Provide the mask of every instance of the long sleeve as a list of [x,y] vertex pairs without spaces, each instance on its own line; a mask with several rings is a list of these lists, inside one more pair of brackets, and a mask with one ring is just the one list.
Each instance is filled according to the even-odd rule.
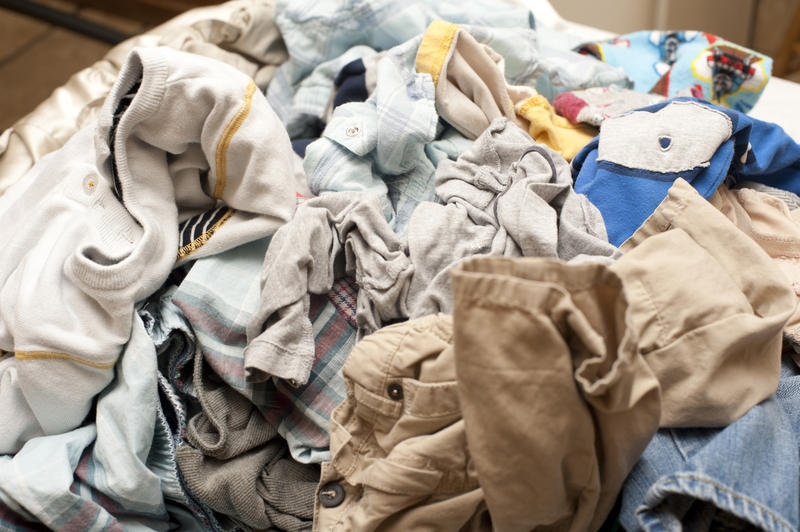
[[356,320],[360,331],[372,332],[387,321],[408,316],[406,296],[413,270],[403,242],[392,231],[382,214],[379,196],[371,194],[331,193],[308,201],[300,207],[292,221],[276,232],[266,253],[261,275],[261,305],[247,327],[248,344],[244,353],[246,377],[252,381],[266,380],[271,375],[299,384],[307,382],[314,360],[314,344],[309,316],[309,293],[323,294],[329,291],[337,278],[347,274],[354,276],[359,287]]

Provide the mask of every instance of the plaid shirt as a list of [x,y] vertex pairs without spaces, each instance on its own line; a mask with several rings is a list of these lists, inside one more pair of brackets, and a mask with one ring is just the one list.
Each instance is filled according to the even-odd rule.
[[[441,128],[435,106],[433,81],[429,75],[416,74],[412,66],[421,36],[390,50],[377,64],[377,84],[375,92],[366,102],[349,103],[337,107],[321,138],[308,146],[304,163],[311,189],[316,195],[327,191],[372,190],[384,198],[384,211],[397,232],[403,231],[414,208],[422,201],[435,201],[434,182],[435,166],[426,153],[426,145],[434,142]],[[465,138],[459,147],[463,149],[470,144]]]
[[[343,104],[335,109],[321,137],[307,147],[304,164],[311,190],[316,194],[335,191],[370,190],[384,198],[384,212],[396,232],[403,234],[414,208],[422,201],[435,201],[434,176],[436,165],[442,157],[455,158],[472,143],[440,121],[436,109],[434,84],[430,75],[415,71],[416,56],[422,36],[417,36],[387,51],[375,66],[376,89],[366,101]],[[498,28],[467,26],[467,30],[480,42],[490,45],[506,58],[505,73],[510,83],[534,86],[540,91],[553,93],[558,90],[589,85],[627,81],[624,73],[594,59],[569,52],[540,52],[534,31],[527,28]]]
[[[243,351],[246,345],[246,324],[257,310],[260,298],[260,272],[269,239],[262,239],[218,255],[198,260],[178,288],[172,300],[182,311],[195,333],[197,345],[208,363],[226,383],[250,399],[287,441],[293,458],[304,463],[315,463],[330,460],[328,431],[331,411],[346,397],[341,369],[356,340],[354,321],[356,288],[344,280],[338,282],[328,296],[313,296],[310,313],[315,337],[315,360],[309,380],[305,385],[295,388],[278,379],[257,383],[245,382]],[[181,374],[179,367],[173,374]]]
[[53,530],[77,531],[170,530],[178,520],[186,529],[221,530],[213,513],[192,499],[182,486],[174,457],[176,438],[159,403],[159,385],[172,410],[171,415],[179,424],[184,416],[181,405],[159,374],[156,365],[156,344],[167,338],[155,333],[135,316],[131,338],[115,367],[116,380],[97,397],[96,421],[63,434],[33,438],[14,456],[0,456],[0,530],[40,530],[42,524]]
[[292,139],[307,138],[312,135],[317,121],[321,119],[330,100],[335,78],[343,66],[352,60],[389,49],[422,34],[433,20],[443,19],[456,24],[475,25],[470,31],[476,39],[487,44],[504,57],[506,62],[506,73],[509,83],[533,86],[549,100],[562,91],[612,84],[628,86],[632,83],[622,70],[570,51],[574,43],[557,32],[544,28],[544,38],[540,40],[538,31],[533,30],[533,14],[522,6],[491,0],[463,2],[456,0],[410,0],[399,2],[395,0],[279,0],[277,7],[276,23],[280,29],[290,57],[278,70],[267,88],[268,101],[284,123]]
[[532,28],[532,18],[529,11],[522,7],[493,0],[475,0],[468,2],[457,0],[280,0],[276,8],[276,21],[287,47],[290,59],[278,69],[267,90],[268,100],[286,126],[292,140],[303,134],[302,121],[310,116],[321,118],[330,97],[334,79],[343,65],[351,60],[367,55],[372,51],[387,50],[423,33],[432,20],[443,18],[454,23],[477,24],[501,28],[514,27]]

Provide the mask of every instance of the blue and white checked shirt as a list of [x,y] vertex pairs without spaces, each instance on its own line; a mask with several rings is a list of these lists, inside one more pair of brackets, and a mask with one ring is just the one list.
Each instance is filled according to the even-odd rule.
[[[454,159],[472,143],[440,121],[435,106],[435,89],[431,75],[418,73],[415,68],[416,54],[423,35],[419,35],[386,51],[377,62],[374,73],[375,89],[366,101],[343,104],[335,109],[321,137],[306,148],[304,165],[312,192],[318,194],[334,191],[373,191],[383,198],[384,213],[396,232],[403,233],[413,210],[421,201],[436,201],[433,179],[436,165],[443,156]],[[534,30],[527,28],[505,28],[465,26],[478,41],[490,46],[506,58],[506,76],[511,84],[534,86],[541,92],[551,94],[574,87],[628,82],[625,74],[594,59],[569,52],[541,53]],[[330,86],[325,97],[325,105],[330,98]]]

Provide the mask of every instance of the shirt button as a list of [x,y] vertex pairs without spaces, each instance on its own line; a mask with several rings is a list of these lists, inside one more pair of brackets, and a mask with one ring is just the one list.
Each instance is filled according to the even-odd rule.
[[398,383],[390,383],[387,389],[387,393],[390,399],[397,401],[403,400],[403,392],[402,385]]
[[318,495],[320,503],[326,508],[332,508],[341,504],[345,497],[345,491],[341,484],[335,482],[331,482],[321,487]]
[[360,131],[359,127],[355,126],[351,126],[346,129],[346,135],[351,137],[356,136],[359,132]]
[[97,177],[93,176],[87,176],[83,182],[83,187],[84,191],[88,196],[94,193],[97,187],[98,181]]

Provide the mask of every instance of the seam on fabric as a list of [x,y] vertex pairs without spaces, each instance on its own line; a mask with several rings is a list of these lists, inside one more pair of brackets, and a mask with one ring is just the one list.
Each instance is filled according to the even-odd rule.
[[221,218],[216,222],[205,232],[191,242],[178,249],[177,260],[185,258],[201,248],[215,233],[215,232],[231,218],[236,211],[233,209],[229,208]]
[[14,357],[21,360],[66,360],[90,367],[100,369],[110,369],[114,366],[116,362],[95,362],[73,355],[66,353],[47,351],[14,351]]
[[[419,58],[422,51],[424,56],[428,51],[428,46],[436,48],[429,54],[432,58],[430,66],[431,71],[429,73],[433,80],[434,85],[436,88],[446,58],[449,52],[459,26],[445,21],[438,20],[431,23],[426,32],[419,49],[417,57]],[[446,26],[446,31],[442,36],[438,44],[432,43],[428,37],[432,29],[438,34],[438,25]]]
[[253,96],[257,88],[254,82],[250,80],[247,86],[242,104],[237,112],[225,128],[217,147],[215,160],[216,164],[216,174],[217,178],[213,195],[214,199],[221,199],[226,184],[227,176],[226,172],[227,150],[233,137],[250,112]]
[[[381,387],[379,392],[374,394],[382,397],[382,392],[386,387],[390,378],[389,373],[393,360],[401,348],[405,345],[405,340],[412,331],[405,329],[391,353],[386,357],[381,369],[382,378],[381,379]],[[370,429],[365,438],[364,437],[355,450],[356,457],[359,457],[363,455],[368,443],[369,438],[374,434],[377,417],[377,412],[369,418]],[[355,458],[345,472],[342,473],[346,479],[358,466],[359,459]],[[352,397],[355,401],[355,390]],[[371,391],[366,387],[362,385],[366,390]]]
[[[759,509],[776,522],[791,530],[791,526],[773,512],[773,511],[747,496],[742,495],[710,479],[690,474],[678,474],[677,477],[692,480],[710,485],[736,499],[746,504],[751,505]],[[666,485],[673,484],[678,484],[677,479],[671,479],[664,484]],[[736,514],[737,517],[744,517]],[[713,503],[716,501],[707,501]]]
[[446,58],[451,47],[456,34],[459,28],[457,25],[452,25],[448,31],[440,45],[434,65],[435,71],[433,75],[434,86],[438,85],[438,81]]
[[[644,284],[640,278],[631,283],[632,289],[641,293],[643,299],[645,300],[655,316],[659,331],[658,336],[658,346],[644,354],[657,351],[671,344],[677,339],[670,340],[667,330],[666,324],[659,307],[653,298],[650,290]],[[677,338],[682,338],[685,333]]]
[[295,359],[297,358],[297,351],[289,349],[271,340],[264,338],[259,338],[257,337],[250,342],[246,347],[255,346],[261,344],[265,344],[269,346],[274,348],[282,353],[282,354],[287,355]]

